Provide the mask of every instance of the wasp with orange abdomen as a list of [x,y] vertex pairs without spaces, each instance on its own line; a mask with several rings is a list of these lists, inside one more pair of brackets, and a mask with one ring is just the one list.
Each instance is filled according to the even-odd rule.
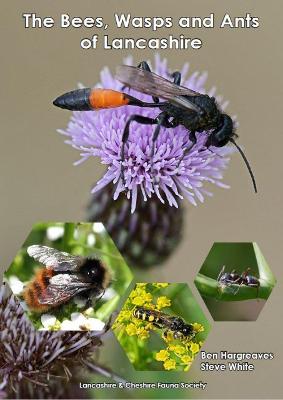
[[68,302],[77,295],[86,299],[89,307],[92,303],[92,299],[97,299],[102,297],[110,282],[110,276],[107,268],[102,261],[96,258],[88,258],[70,254],[47,246],[37,245],[32,245],[27,248],[27,253],[37,261],[38,261],[46,266],[37,270],[33,278],[24,288],[22,296],[30,310],[35,312],[42,313],[54,308],[58,307]]
[[[123,86],[121,92],[110,89],[85,88],[72,91],[64,94],[55,99],[53,104],[61,108],[76,111],[87,111],[113,108],[123,106],[136,106],[142,108],[159,108],[160,113],[154,118],[135,113],[129,117],[125,125],[122,135],[120,154],[121,172],[121,177],[125,187],[124,174],[125,146],[128,140],[132,123],[155,126],[152,136],[151,155],[151,172],[154,173],[152,161],[155,153],[155,146],[162,127],[170,129],[179,126],[185,127],[188,132],[188,145],[184,146],[183,151],[178,161],[178,167],[184,158],[194,147],[197,143],[197,134],[203,132],[207,132],[207,138],[204,144],[204,150],[214,147],[220,148],[231,143],[236,147],[243,159],[250,174],[255,192],[257,192],[256,181],[250,165],[242,149],[236,142],[235,124],[229,115],[221,111],[214,97],[194,91],[181,85],[181,73],[177,71],[172,74],[172,81],[167,79],[152,72],[147,62],[143,61],[137,67],[122,65],[117,68],[116,78]],[[126,87],[152,97],[152,102],[145,102],[122,91]]]

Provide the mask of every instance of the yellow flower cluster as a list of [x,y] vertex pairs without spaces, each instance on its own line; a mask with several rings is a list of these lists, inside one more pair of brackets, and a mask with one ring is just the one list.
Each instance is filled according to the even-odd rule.
[[[171,301],[166,295],[159,295],[161,290],[167,287],[169,283],[137,283],[135,288],[131,293],[123,308],[112,327],[124,349],[127,351],[128,347],[128,355],[132,360],[136,360],[133,349],[140,348],[146,349],[146,342],[150,337],[150,332],[159,329],[150,321],[144,321],[133,316],[133,311],[137,306],[158,311],[171,306]],[[166,335],[162,334],[162,338],[166,344],[166,348],[157,352],[153,352],[151,357],[157,361],[162,361],[164,370],[181,370],[186,371],[190,368],[191,364],[203,343],[199,341],[174,339],[172,332],[168,331]],[[198,323],[193,324],[195,334],[204,331],[204,327]],[[138,348],[130,343],[134,338],[138,341]]]
[[[150,309],[154,309],[156,305],[152,304],[153,299],[153,295],[147,291],[147,283],[137,283],[135,289],[131,293],[122,310],[119,314],[113,326],[114,330],[120,331],[119,337],[124,332],[130,336],[137,336],[137,338],[143,341],[149,338],[149,332],[156,329],[152,323],[143,321],[133,317],[133,311],[136,306],[143,306]],[[167,304],[171,301],[164,296],[161,296],[165,298],[160,300],[160,309],[162,306],[162,304]]]
[[[162,336],[167,345],[166,349],[161,350],[155,354],[155,360],[163,362],[163,366],[165,370],[179,370],[188,371],[196,355],[199,351],[202,344],[201,342],[187,341],[182,342],[182,341],[174,339],[172,335]],[[200,332],[204,330],[203,325],[197,324]]]

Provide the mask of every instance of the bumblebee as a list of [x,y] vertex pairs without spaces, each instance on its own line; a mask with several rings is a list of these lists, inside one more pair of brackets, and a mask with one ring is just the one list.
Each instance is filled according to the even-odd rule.
[[50,247],[39,245],[32,245],[27,248],[27,254],[46,266],[41,268],[36,271],[34,277],[25,287],[22,295],[30,310],[41,313],[60,306],[66,303],[74,297],[78,295],[87,299],[87,306],[91,306],[93,298],[101,298],[109,284],[110,278],[108,270],[104,264],[99,260],[95,258],[87,258],[59,251]]
[[182,318],[170,315],[156,310],[152,310],[144,307],[136,307],[133,311],[133,316],[138,319],[145,321],[151,322],[156,327],[160,329],[165,329],[164,334],[166,338],[170,332],[174,339],[178,339],[182,341],[190,341],[195,337],[196,333],[192,324],[186,323]]

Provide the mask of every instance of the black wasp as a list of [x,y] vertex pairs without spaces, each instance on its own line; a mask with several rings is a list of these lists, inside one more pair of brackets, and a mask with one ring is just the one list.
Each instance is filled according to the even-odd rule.
[[235,271],[237,270],[233,270],[230,272],[225,272],[225,266],[223,266],[218,276],[217,280],[221,289],[225,289],[227,287],[231,287],[232,285],[236,285],[238,286],[233,293],[237,294],[241,286],[244,286],[256,288],[258,293],[258,291],[260,286],[260,282],[258,278],[250,274],[251,269],[249,268],[248,268],[240,274]]
[[[193,148],[197,141],[196,132],[211,131],[208,135],[204,148],[217,147],[223,147],[230,142],[238,149],[249,171],[255,192],[258,192],[254,176],[248,160],[242,150],[235,141],[236,136],[234,124],[230,116],[220,111],[214,98],[197,92],[185,87],[181,86],[181,72],[172,73],[173,82],[166,79],[152,72],[147,62],[143,61],[137,67],[125,65],[117,67],[116,78],[125,86],[151,96],[154,102],[144,102],[128,94],[107,89],[80,89],[63,94],[54,101],[54,105],[66,109],[78,111],[86,111],[130,105],[142,107],[157,107],[161,111],[156,118],[152,118],[137,114],[131,115],[125,125],[122,137],[121,158],[122,163],[121,174],[124,180],[123,163],[125,155],[125,145],[130,133],[130,124],[134,121],[141,124],[150,125],[156,125],[153,135],[151,154],[151,160],[154,154],[156,141],[161,127],[172,128],[182,125],[189,131],[190,146],[184,148],[183,153],[178,165],[189,151]],[[166,100],[161,102],[159,98]]]
[[196,333],[192,324],[186,323],[182,318],[174,316],[159,311],[138,306],[133,311],[133,316],[138,319],[145,321],[151,322],[155,326],[160,329],[165,329],[164,334],[165,338],[170,333],[172,333],[174,339],[178,339],[184,341],[190,341],[195,337]]

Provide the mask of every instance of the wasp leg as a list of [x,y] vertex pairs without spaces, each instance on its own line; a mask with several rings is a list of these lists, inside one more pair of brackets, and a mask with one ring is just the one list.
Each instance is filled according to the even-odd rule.
[[163,335],[161,335],[165,338],[163,339],[167,339],[169,332],[169,331],[167,328],[163,333]]
[[175,126],[174,122],[171,122],[168,120],[169,116],[167,113],[168,112],[162,112],[156,117],[157,125],[154,131],[153,135],[151,151],[150,160],[151,158],[151,174],[154,178],[153,177],[154,183],[155,186],[157,183],[155,179],[155,177],[153,173],[153,158],[155,150],[155,144],[157,139],[160,132],[161,126],[168,128],[174,127]]
[[224,156],[219,154],[220,153],[217,153],[211,150],[209,145],[207,148],[206,143],[203,147],[203,150],[200,151],[204,151],[207,150],[214,155],[218,156],[216,157],[224,158]]
[[180,165],[180,164],[184,158],[191,150],[195,145],[197,141],[196,136],[196,132],[194,131],[190,131],[189,136],[189,140],[193,143],[190,146],[186,147],[183,151],[183,153],[177,165],[177,169]]
[[172,73],[173,81],[173,83],[179,86],[181,83],[181,73],[179,71],[175,71],[177,72]]
[[215,147],[222,147],[222,143],[221,146],[220,145],[220,144],[215,133],[213,131],[208,137],[206,141],[203,146],[204,150],[208,150],[213,154],[221,158],[223,158],[225,157],[215,152],[210,149],[211,146]]
[[158,327],[156,328],[161,329],[164,327],[162,325],[156,322],[153,322],[153,326]]
[[151,160],[154,154],[155,147],[155,143],[157,139],[160,132],[161,126],[171,127],[171,125],[168,126],[169,123],[168,118],[169,117],[167,113],[166,112],[162,112],[156,117],[157,125],[154,131],[152,141],[151,156]]
[[135,121],[135,122],[146,125],[154,125],[158,123],[158,122],[157,118],[153,119],[153,118],[146,117],[141,115],[133,114],[134,115],[130,116],[126,123],[123,133],[122,138],[121,157],[120,156],[121,162],[121,172],[122,182],[124,186],[125,184],[124,169],[123,161],[124,163],[125,155],[125,144],[128,140],[130,131],[129,132],[131,122]]

